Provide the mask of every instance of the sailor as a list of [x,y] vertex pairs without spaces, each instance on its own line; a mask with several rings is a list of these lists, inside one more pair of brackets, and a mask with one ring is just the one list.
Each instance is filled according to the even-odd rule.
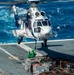
[[29,65],[30,59],[26,59],[25,62],[25,67],[24,67],[27,73],[30,69],[30,63]]
[[31,58],[31,54],[29,50],[27,57],[27,58]]
[[31,53],[31,58],[34,58],[36,54],[35,53],[33,49]]

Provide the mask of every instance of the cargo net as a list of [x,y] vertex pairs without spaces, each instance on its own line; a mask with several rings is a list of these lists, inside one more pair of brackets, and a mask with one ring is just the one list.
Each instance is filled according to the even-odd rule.
[[[66,59],[62,60],[58,59],[53,60],[52,58],[52,65],[53,66],[49,67],[49,72],[43,72],[38,75],[74,75],[74,63],[72,63],[68,60]],[[46,60],[46,59],[45,58],[45,60]]]
[[25,68],[26,72],[30,72],[29,71],[33,74],[31,75],[74,75],[74,63],[72,63],[67,59],[61,60],[63,59],[54,59],[46,56],[42,57],[44,56],[41,57],[29,58],[25,60]]
[[8,75],[8,73],[0,69],[0,75]]

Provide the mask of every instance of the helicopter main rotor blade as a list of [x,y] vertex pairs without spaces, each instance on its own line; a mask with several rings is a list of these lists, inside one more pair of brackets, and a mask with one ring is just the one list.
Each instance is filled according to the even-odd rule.
[[[11,5],[22,4],[22,3],[27,4],[28,2],[28,0],[20,0],[8,1],[4,0],[6,1],[1,2],[3,1],[0,1],[0,4],[5,5]],[[71,1],[69,2],[73,1],[74,1],[74,0],[40,0],[40,3],[44,3],[55,2],[68,2]],[[33,0],[33,1],[34,1],[35,0]]]
[[[13,1],[0,1],[0,4],[5,5],[14,5],[23,3],[26,4],[28,3],[28,0],[15,0]],[[51,0],[40,0],[40,3],[49,2]]]
[[[0,4],[9,5],[14,5],[23,3],[26,4],[28,3],[28,0],[15,0],[13,1],[0,1]],[[40,3],[44,3],[55,2],[65,2],[70,1],[74,1],[74,0],[40,0]]]
[[0,4],[9,5],[15,5],[21,3],[26,3],[24,2],[0,2]]
[[3,2],[0,1],[0,4],[9,5],[14,5],[18,4],[23,3],[27,4],[27,0],[18,0],[16,1],[15,1]]

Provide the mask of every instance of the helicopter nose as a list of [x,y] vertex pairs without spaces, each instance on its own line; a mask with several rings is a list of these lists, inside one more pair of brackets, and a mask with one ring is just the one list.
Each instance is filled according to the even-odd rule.
[[51,27],[43,27],[42,30],[42,34],[46,34],[44,35],[49,34],[51,33]]

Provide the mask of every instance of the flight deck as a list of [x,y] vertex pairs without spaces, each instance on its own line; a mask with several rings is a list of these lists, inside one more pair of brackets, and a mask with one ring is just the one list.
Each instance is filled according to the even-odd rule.
[[[6,74],[5,75],[32,75],[31,74],[30,72],[26,72],[24,68],[24,61],[26,60],[28,51],[34,50],[34,44],[35,46],[34,42],[30,42],[32,43],[21,43],[20,45],[13,43],[15,44],[1,44],[0,47],[0,68],[2,72],[3,70],[3,73],[5,72]],[[47,47],[41,47],[40,41],[38,44],[37,42],[37,50],[35,50],[37,54],[37,56],[41,56],[44,55],[42,56],[48,55],[50,57],[54,58],[67,59],[73,62],[74,62],[74,39],[70,39],[64,40],[65,39],[61,40],[57,40],[59,41],[55,40],[48,41],[48,43]],[[0,71],[0,75],[3,75],[2,73]]]

